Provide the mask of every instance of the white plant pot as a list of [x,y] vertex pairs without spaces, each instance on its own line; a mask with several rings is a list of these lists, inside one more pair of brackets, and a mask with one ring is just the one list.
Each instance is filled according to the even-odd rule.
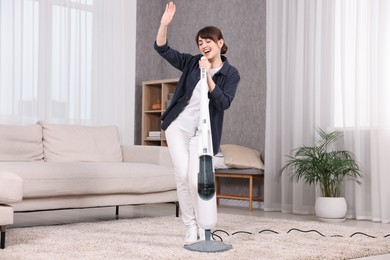
[[344,197],[317,197],[315,205],[315,209],[316,215],[319,219],[325,222],[341,222],[345,220],[345,216],[347,211],[347,205],[346,201]]

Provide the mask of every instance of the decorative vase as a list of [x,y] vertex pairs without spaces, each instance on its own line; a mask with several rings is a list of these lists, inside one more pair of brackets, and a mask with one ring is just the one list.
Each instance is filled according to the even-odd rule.
[[341,222],[345,220],[345,216],[347,211],[347,205],[346,201],[344,197],[317,197],[315,205],[315,209],[316,215],[319,219],[325,222]]

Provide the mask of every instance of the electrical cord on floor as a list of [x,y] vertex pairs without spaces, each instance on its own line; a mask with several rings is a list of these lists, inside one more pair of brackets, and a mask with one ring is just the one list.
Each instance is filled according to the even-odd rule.
[[[311,230],[303,230],[296,228],[292,228],[286,232],[289,233],[293,231],[296,231],[304,233],[308,233],[313,232],[318,234],[323,237],[327,237],[318,231],[313,229]],[[216,233],[222,232],[228,236],[230,236],[230,235],[227,231],[220,229],[216,230],[211,233],[213,239],[215,240],[216,238],[220,239],[221,243],[223,240],[221,236]],[[377,238],[377,237],[361,232],[356,232],[351,235],[348,237],[352,237],[356,235],[361,235],[366,236],[372,238]],[[254,233],[247,231],[246,231],[240,230],[242,231],[237,231],[232,233],[231,235],[244,234],[254,235],[252,234]],[[279,232],[269,229],[265,229],[258,232],[260,234],[265,232],[269,232],[277,234],[279,234]],[[344,237],[341,235],[333,235],[329,237]],[[390,234],[388,234],[383,237],[386,238],[390,237]]]
[[230,236],[229,233],[223,230],[216,230],[211,233],[211,237],[215,240],[216,236],[219,240],[220,239],[221,242],[223,242],[223,241],[222,237],[216,234],[217,232],[221,232],[227,234],[225,235]]

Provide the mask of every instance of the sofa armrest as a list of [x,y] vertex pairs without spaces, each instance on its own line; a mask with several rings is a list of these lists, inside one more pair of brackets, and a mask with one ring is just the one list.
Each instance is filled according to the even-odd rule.
[[154,146],[134,145],[122,145],[123,161],[125,162],[142,163],[155,164],[169,167],[173,167],[169,151],[167,147]]

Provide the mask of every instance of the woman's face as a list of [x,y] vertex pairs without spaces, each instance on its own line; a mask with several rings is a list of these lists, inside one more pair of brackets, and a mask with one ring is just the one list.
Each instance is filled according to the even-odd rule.
[[208,38],[204,39],[200,37],[198,39],[198,46],[200,53],[204,56],[209,60],[213,60],[216,56],[217,57],[221,55],[221,49],[223,45],[223,39],[219,40],[217,41],[219,42],[214,42],[213,40]]

